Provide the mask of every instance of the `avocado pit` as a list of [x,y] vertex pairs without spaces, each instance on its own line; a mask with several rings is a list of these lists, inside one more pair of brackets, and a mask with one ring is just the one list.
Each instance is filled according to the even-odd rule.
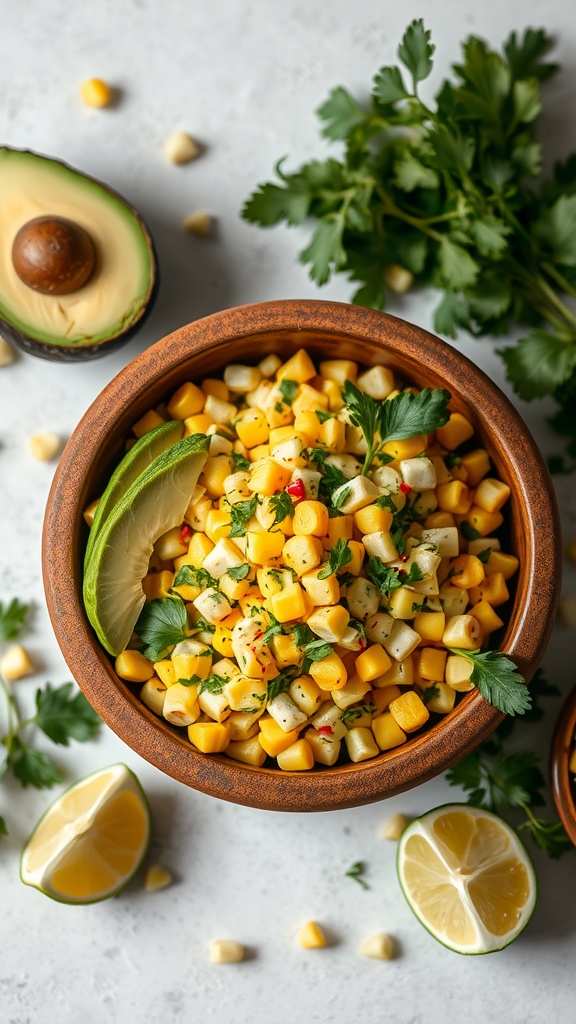
[[12,247],[12,260],[16,273],[23,283],[37,292],[56,296],[70,294],[80,289],[91,278],[96,262],[96,253],[93,241],[83,227],[68,219],[55,216],[39,216],[22,225],[15,238]]

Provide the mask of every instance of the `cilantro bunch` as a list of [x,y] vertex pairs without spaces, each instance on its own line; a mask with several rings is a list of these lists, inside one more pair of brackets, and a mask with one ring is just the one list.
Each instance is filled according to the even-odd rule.
[[[37,689],[35,697],[35,713],[30,717],[23,719],[9,683],[0,672],[0,694],[4,697],[5,725],[0,736],[0,742],[4,749],[3,759],[0,763],[0,780],[10,771],[23,787],[49,788],[62,781],[63,775],[47,755],[32,744],[30,737],[34,728],[38,729],[55,744],[67,746],[72,738],[80,742],[90,739],[101,725],[99,717],[82,693],[70,682],[54,688],[48,682],[43,689]],[[0,645],[18,638],[23,630],[30,606],[15,598],[6,606],[0,601]],[[4,819],[0,816],[0,835],[7,835],[7,830]]]
[[[422,20],[412,21],[398,49],[399,65],[381,67],[373,80],[369,104],[361,104],[344,87],[336,87],[318,110],[324,138],[344,144],[343,157],[311,161],[289,174],[280,160],[276,167],[278,182],[261,184],[243,207],[244,219],[265,227],[284,221],[294,227],[309,218],[316,223],[311,239],[299,256],[318,285],[326,283],[334,273],[343,273],[359,285],[351,301],[379,309],[386,308],[389,290],[404,290],[413,281],[438,288],[443,293],[434,314],[435,331],[454,339],[460,327],[477,336],[502,336],[520,325],[527,331],[517,342],[500,350],[508,378],[521,398],[529,400],[552,395],[560,407],[550,422],[558,433],[568,438],[568,454],[576,461],[576,422],[572,413],[576,395],[576,314],[565,301],[576,296],[576,152],[557,165],[547,181],[541,177],[542,149],[536,130],[541,107],[541,87],[558,69],[545,58],[553,43],[543,30],[527,29],[521,38],[513,31],[498,53],[474,35],[463,41],[461,62],[453,65],[453,79],[444,81],[430,104],[419,95],[419,86],[432,72],[434,47]],[[554,468],[567,468],[560,459]]]

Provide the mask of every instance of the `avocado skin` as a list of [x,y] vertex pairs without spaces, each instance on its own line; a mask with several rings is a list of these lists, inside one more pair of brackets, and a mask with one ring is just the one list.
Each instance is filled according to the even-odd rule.
[[160,278],[156,248],[150,231],[138,212],[126,198],[100,180],[83,172],[61,160],[38,153],[32,150],[20,150],[14,147],[2,147],[15,152],[28,153],[39,160],[46,160],[63,167],[81,177],[96,184],[106,192],[118,199],[130,212],[139,225],[147,241],[152,261],[152,284],[148,298],[143,305],[139,316],[126,330],[107,340],[91,345],[84,344],[80,346],[51,344],[34,339],[0,316],[0,334],[9,342],[25,353],[48,360],[63,363],[78,363],[101,357],[120,348],[136,335],[153,310],[159,292]]

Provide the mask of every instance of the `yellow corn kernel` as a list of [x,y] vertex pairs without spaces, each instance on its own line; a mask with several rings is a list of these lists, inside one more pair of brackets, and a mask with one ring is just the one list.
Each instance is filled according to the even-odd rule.
[[208,457],[205,464],[199,479],[199,484],[205,487],[208,497],[213,498],[222,497],[225,493],[224,481],[231,472],[233,467],[232,460],[226,455],[216,455],[218,456]]
[[301,583],[313,603],[314,606],[324,606],[336,604],[340,598],[340,588],[336,574],[334,573],[324,579],[319,579],[319,573],[323,572],[322,565],[301,578]]
[[149,431],[165,422],[161,416],[154,410],[149,410],[133,425],[132,430],[136,437],[139,438]]
[[415,435],[414,437],[402,440],[391,441],[384,445],[382,451],[391,456],[396,461],[413,458],[425,451],[427,447],[428,440],[427,435]]
[[228,538],[232,521],[230,514],[226,511],[218,509],[211,509],[207,514],[205,530],[207,536],[215,545],[218,540]]
[[224,380],[216,378],[206,378],[202,381],[201,390],[205,396],[211,396],[223,402],[228,402],[230,398],[230,392]]
[[235,423],[236,432],[240,440],[248,449],[252,449],[260,445],[267,444],[270,436],[270,429],[264,413],[260,408],[247,408],[238,413]]
[[357,763],[369,759],[378,755],[379,750],[372,732],[370,728],[360,727],[354,727],[347,730],[344,739],[351,762]]
[[281,532],[271,533],[256,533],[251,531],[247,531],[246,536],[246,556],[249,561],[258,565],[264,565],[274,559],[280,557],[283,551],[285,538]]
[[429,717],[429,712],[425,705],[418,695],[412,690],[407,690],[392,702],[389,710],[400,727],[404,732],[409,733],[416,731],[423,726]]
[[186,382],[173,394],[168,404],[167,409],[169,415],[172,419],[179,420],[184,420],[197,414],[202,412],[205,402],[205,395],[193,382]]
[[330,418],[320,425],[319,439],[322,445],[334,452],[342,452],[345,448],[346,433],[345,424],[341,421],[335,418]]
[[314,500],[303,500],[296,505],[292,525],[295,536],[309,536],[322,537],[327,534],[329,518],[327,508],[322,502]]
[[188,727],[188,737],[193,746],[203,753],[219,753],[225,751],[230,742],[230,730],[226,722],[221,723],[211,722],[196,722]]
[[451,712],[455,706],[456,696],[456,690],[445,683],[439,682],[434,682],[435,692],[434,696],[427,699],[427,705],[428,711],[439,714],[447,714]]
[[355,664],[355,670],[357,674],[363,682],[370,682],[382,675],[391,667],[392,663],[388,655],[382,646],[376,643],[372,645],[356,657]]
[[470,603],[475,604],[481,600],[487,601],[492,607],[497,607],[505,603],[509,598],[509,592],[503,575],[500,571],[490,575],[485,578],[478,587],[472,588],[469,595]]
[[309,673],[321,690],[326,691],[341,689],[347,683],[347,673],[346,668],[341,658],[334,653],[310,665]]
[[167,570],[148,574],[142,581],[142,588],[148,602],[157,599],[170,597],[170,592],[172,588],[174,580],[174,574]]
[[519,560],[513,555],[493,550],[491,553],[485,566],[485,570],[486,576],[490,576],[496,573],[501,573],[505,580],[510,579],[517,571],[519,564]]
[[414,619],[418,611],[420,604],[421,596],[407,587],[401,586],[391,593],[388,604],[388,611],[395,619],[409,620]]
[[284,588],[280,593],[273,595],[270,599],[273,614],[278,621],[282,623],[303,618],[305,613],[304,593],[300,584],[296,582]]
[[391,816],[383,825],[380,834],[381,838],[393,841],[398,841],[407,827],[411,820],[405,814],[397,813]]
[[351,515],[343,515],[329,519],[327,535],[329,539],[329,547],[332,547],[338,539],[348,540],[352,540],[354,533],[355,516]]
[[503,621],[497,614],[489,603],[485,600],[481,600],[469,610],[469,614],[477,620],[484,636],[503,626]]
[[472,502],[472,496],[469,488],[461,480],[453,480],[448,483],[439,485],[436,489],[436,494],[440,510],[444,512],[449,512],[455,514],[465,514],[469,512]]
[[173,880],[172,875],[163,867],[159,865],[151,865],[146,872],[144,883],[144,887],[145,891],[150,892],[161,890],[171,884]]
[[467,692],[475,687],[470,678],[474,668],[474,664],[468,659],[459,655],[451,655],[447,658],[445,677],[446,684],[453,688],[456,692]]
[[444,680],[447,655],[448,651],[430,647],[419,649],[419,661],[418,668],[420,675],[424,680],[440,682]]
[[438,528],[451,527],[455,526],[455,520],[452,513],[442,511],[438,511],[430,514],[425,520],[424,525],[426,529],[434,529]]
[[[182,535],[181,528],[178,526],[171,529],[157,539],[154,545],[154,551],[162,561],[172,561],[188,552],[188,542],[182,539]],[[191,534],[188,529],[188,536]]]
[[[389,706],[402,692],[398,685],[386,685],[388,686],[373,689],[370,701],[375,707],[374,715],[380,716]],[[377,686],[374,682],[373,686]]]
[[314,765],[314,756],[312,748],[309,742],[305,738],[301,738],[285,749],[279,752],[276,759],[279,768],[284,771],[297,771],[310,770]]
[[303,383],[299,387],[296,395],[292,403],[292,410],[295,418],[302,413],[310,410],[315,411],[318,409],[327,409],[328,405],[328,399],[323,393],[308,383]]
[[115,669],[118,676],[123,679],[132,682],[145,682],[154,676],[154,666],[140,652],[131,650],[125,650],[117,656],[115,663]]
[[448,423],[436,430],[436,438],[438,442],[450,451],[454,450],[474,435],[474,428],[470,422],[460,413],[454,413],[450,415]]
[[354,521],[357,528],[362,535],[367,534],[390,530],[393,519],[392,513],[386,509],[382,509],[375,505],[368,505],[354,513]]
[[96,510],[100,501],[100,497],[92,502],[84,509],[83,516],[84,520],[90,529],[93,523]]
[[277,372],[277,380],[280,381],[285,379],[303,383],[316,376],[316,370],[310,357],[304,349],[299,349],[288,361],[283,364]]
[[491,466],[488,453],[485,449],[481,448],[469,452],[462,456],[461,463],[467,474],[467,483],[473,488],[477,486],[480,482],[490,471]]
[[386,711],[372,719],[372,731],[379,749],[382,751],[394,748],[406,742],[407,736],[390,711]]
[[219,580],[219,588],[230,601],[237,601],[243,598],[246,594],[250,587],[250,580],[246,578],[242,580],[233,580],[226,572]]
[[502,481],[494,478],[486,477],[479,484],[475,492],[475,504],[489,513],[493,513],[499,511],[510,497],[510,487]]
[[291,682],[289,689],[290,697],[299,709],[309,716],[314,714],[324,699],[324,695],[322,691],[315,681],[308,675],[298,677]]
[[464,554],[456,557],[452,562],[450,574],[450,581],[452,585],[465,589],[469,589],[480,585],[485,576],[484,566],[482,562],[477,556]]
[[327,380],[332,381],[342,387],[347,379],[354,383],[358,374],[358,364],[350,360],[343,359],[321,361],[319,368],[321,376]]
[[266,458],[255,465],[251,472],[248,482],[248,487],[252,492],[256,492],[260,495],[271,495],[285,488],[289,482],[291,477],[291,471],[270,458]]
[[473,528],[477,530],[481,537],[489,536],[495,532],[502,524],[504,520],[502,514],[498,511],[490,513],[476,505],[472,505],[466,515],[466,520]]
[[278,754],[292,746],[298,739],[300,729],[294,729],[286,733],[271,716],[267,715],[259,719],[260,731],[258,735],[259,742],[266,754],[272,757],[277,757]]
[[231,741],[226,749],[226,755],[242,763],[249,764],[255,767],[262,767],[266,759],[266,753],[255,736],[243,740]]
[[310,949],[323,948],[327,945],[325,936],[319,924],[314,921],[307,921],[300,929],[298,933],[298,941],[300,946],[305,949]]
[[202,567],[205,559],[209,553],[214,549],[215,543],[204,533],[198,532],[193,534],[189,542],[187,559],[190,564],[197,568]]
[[11,645],[5,652],[0,660],[0,671],[5,677],[11,681],[15,681],[26,676],[33,674],[35,670],[34,666],[25,648],[20,645]]
[[434,642],[441,642],[445,627],[445,616],[444,612],[428,612],[424,611],[417,613],[413,623],[413,628],[419,633],[423,640]]
[[278,634],[270,642],[270,646],[277,666],[281,669],[291,665],[299,665],[303,654],[291,635]]
[[156,677],[154,675],[151,679],[144,683],[139,695],[143,703],[152,711],[161,717],[168,687]]
[[320,565],[324,552],[324,548],[322,542],[319,538],[310,536],[292,536],[285,541],[282,551],[282,559],[287,566],[295,571],[298,576],[303,576]]
[[205,434],[207,430],[214,422],[213,418],[206,413],[202,412],[186,418],[185,421],[185,436],[200,433]]
[[154,671],[167,688],[175,684],[178,680],[175,668],[171,660],[169,659],[164,659],[155,663],[154,664]]
[[217,964],[224,963],[235,963],[240,962],[244,959],[245,953],[244,947],[238,942],[231,940],[214,940],[210,946],[210,961]]
[[306,410],[299,413],[294,420],[294,428],[302,438],[307,446],[320,442],[321,423],[313,410]]
[[80,94],[83,101],[87,106],[95,108],[104,108],[110,105],[113,95],[112,89],[106,82],[98,78],[90,78],[81,83],[80,90]]

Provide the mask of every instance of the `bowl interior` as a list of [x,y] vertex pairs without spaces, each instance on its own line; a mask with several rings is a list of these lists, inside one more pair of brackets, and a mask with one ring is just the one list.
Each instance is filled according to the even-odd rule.
[[473,422],[479,443],[488,449],[496,475],[511,485],[506,545],[521,561],[506,627],[495,639],[529,681],[545,648],[555,613],[560,559],[557,514],[547,471],[529,432],[508,400],[476,366],[448,345],[423,330],[384,314],[336,303],[312,302],[277,302],[229,310],[181,328],[138,357],[113,380],[92,405],[71,438],[58,467],[46,511],[43,550],[46,596],[56,635],[72,673],[105,721],[132,747],[153,764],[184,783],[218,797],[253,806],[286,810],[317,810],[356,805],[397,793],[435,776],[471,750],[500,722],[502,715],[473,691],[463,696],[452,713],[443,717],[428,731],[370,761],[288,774],[274,768],[255,769],[222,756],[196,753],[182,733],[150,712],[126,682],[119,680],[86,621],[81,599],[81,569],[87,530],[81,512],[100,493],[120,456],[133,424],[149,408],[165,400],[183,381],[218,375],[229,362],[259,362],[267,353],[276,352],[283,358],[304,347],[314,359],[349,358],[367,366],[382,364],[392,367],[401,378],[422,387],[446,387],[452,394],[451,409],[465,413]]

